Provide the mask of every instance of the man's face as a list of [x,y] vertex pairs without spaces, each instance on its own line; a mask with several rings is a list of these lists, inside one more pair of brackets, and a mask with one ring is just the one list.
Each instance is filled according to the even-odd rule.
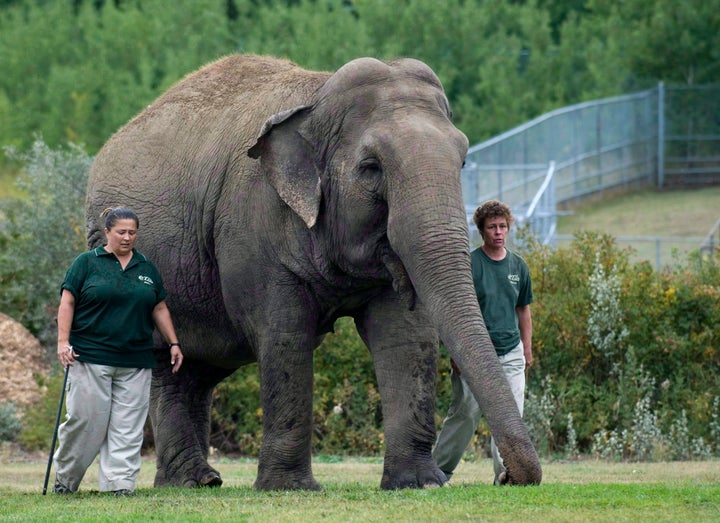
[[481,235],[486,246],[490,248],[497,249],[504,247],[506,238],[509,228],[506,217],[493,217],[485,219]]

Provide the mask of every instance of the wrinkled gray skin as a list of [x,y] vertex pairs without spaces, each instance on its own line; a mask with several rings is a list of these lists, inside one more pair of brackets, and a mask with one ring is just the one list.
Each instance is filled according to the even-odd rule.
[[264,489],[319,489],[311,469],[313,352],[339,316],[351,316],[371,353],[382,398],[386,450],[381,487],[387,489],[441,485],[447,480],[430,458],[435,436],[434,399],[438,337],[442,339],[477,397],[506,463],[509,484],[533,484],[541,481],[541,468],[484,326],[471,281],[466,223],[459,176],[469,142],[452,124],[449,106],[438,78],[425,64],[409,58],[387,64],[371,58],[355,59],[333,74],[306,71],[286,61],[256,56],[229,56],[188,75],[107,141],[92,165],[87,194],[88,245],[97,246],[102,238],[98,215],[107,206],[124,205],[135,209],[141,218],[138,248],[156,262],[166,282],[169,303],[186,359],[179,374],[170,373],[168,349],[157,339],[160,366],[154,370],[150,411],[157,453],[156,485],[220,485],[220,475],[207,463],[211,398],[214,387],[239,367],[253,361],[259,362],[264,433],[255,488]]

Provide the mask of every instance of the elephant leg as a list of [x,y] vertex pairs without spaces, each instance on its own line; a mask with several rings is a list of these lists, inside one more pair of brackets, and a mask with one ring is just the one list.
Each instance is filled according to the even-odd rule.
[[436,333],[420,304],[414,311],[409,311],[396,293],[388,293],[383,299],[372,302],[362,317],[356,319],[358,330],[371,351],[381,396],[386,447],[381,489],[414,488],[443,485],[447,480],[430,456],[435,437],[435,387],[439,341]]
[[313,384],[313,360],[312,347],[305,334],[297,334],[272,332],[265,343],[258,362],[259,366],[263,412],[263,440],[259,455],[258,474],[254,487],[260,490],[319,490],[320,486],[312,476],[311,462],[312,408]]
[[160,365],[153,370],[150,403],[150,416],[155,440],[157,463],[155,486],[184,486],[188,487],[209,486],[219,486],[223,483],[220,474],[208,464],[210,417],[213,388],[223,379],[232,373],[232,370],[218,368],[186,360],[178,373],[172,374],[170,366]]

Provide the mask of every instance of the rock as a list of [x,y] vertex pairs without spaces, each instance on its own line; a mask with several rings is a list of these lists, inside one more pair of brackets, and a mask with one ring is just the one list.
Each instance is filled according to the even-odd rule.
[[0,313],[0,402],[13,402],[21,414],[28,407],[37,402],[41,397],[43,392],[38,384],[38,377],[47,375],[50,369],[45,350],[38,340],[21,324],[5,314]]

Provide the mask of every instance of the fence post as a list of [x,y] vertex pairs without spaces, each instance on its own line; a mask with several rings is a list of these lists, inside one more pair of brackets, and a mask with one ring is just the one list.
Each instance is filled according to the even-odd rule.
[[664,185],[665,169],[665,101],[664,103],[665,93],[664,84],[662,81],[658,83],[658,138],[658,142],[657,146],[658,150],[658,160],[657,182],[658,188],[662,188]]

